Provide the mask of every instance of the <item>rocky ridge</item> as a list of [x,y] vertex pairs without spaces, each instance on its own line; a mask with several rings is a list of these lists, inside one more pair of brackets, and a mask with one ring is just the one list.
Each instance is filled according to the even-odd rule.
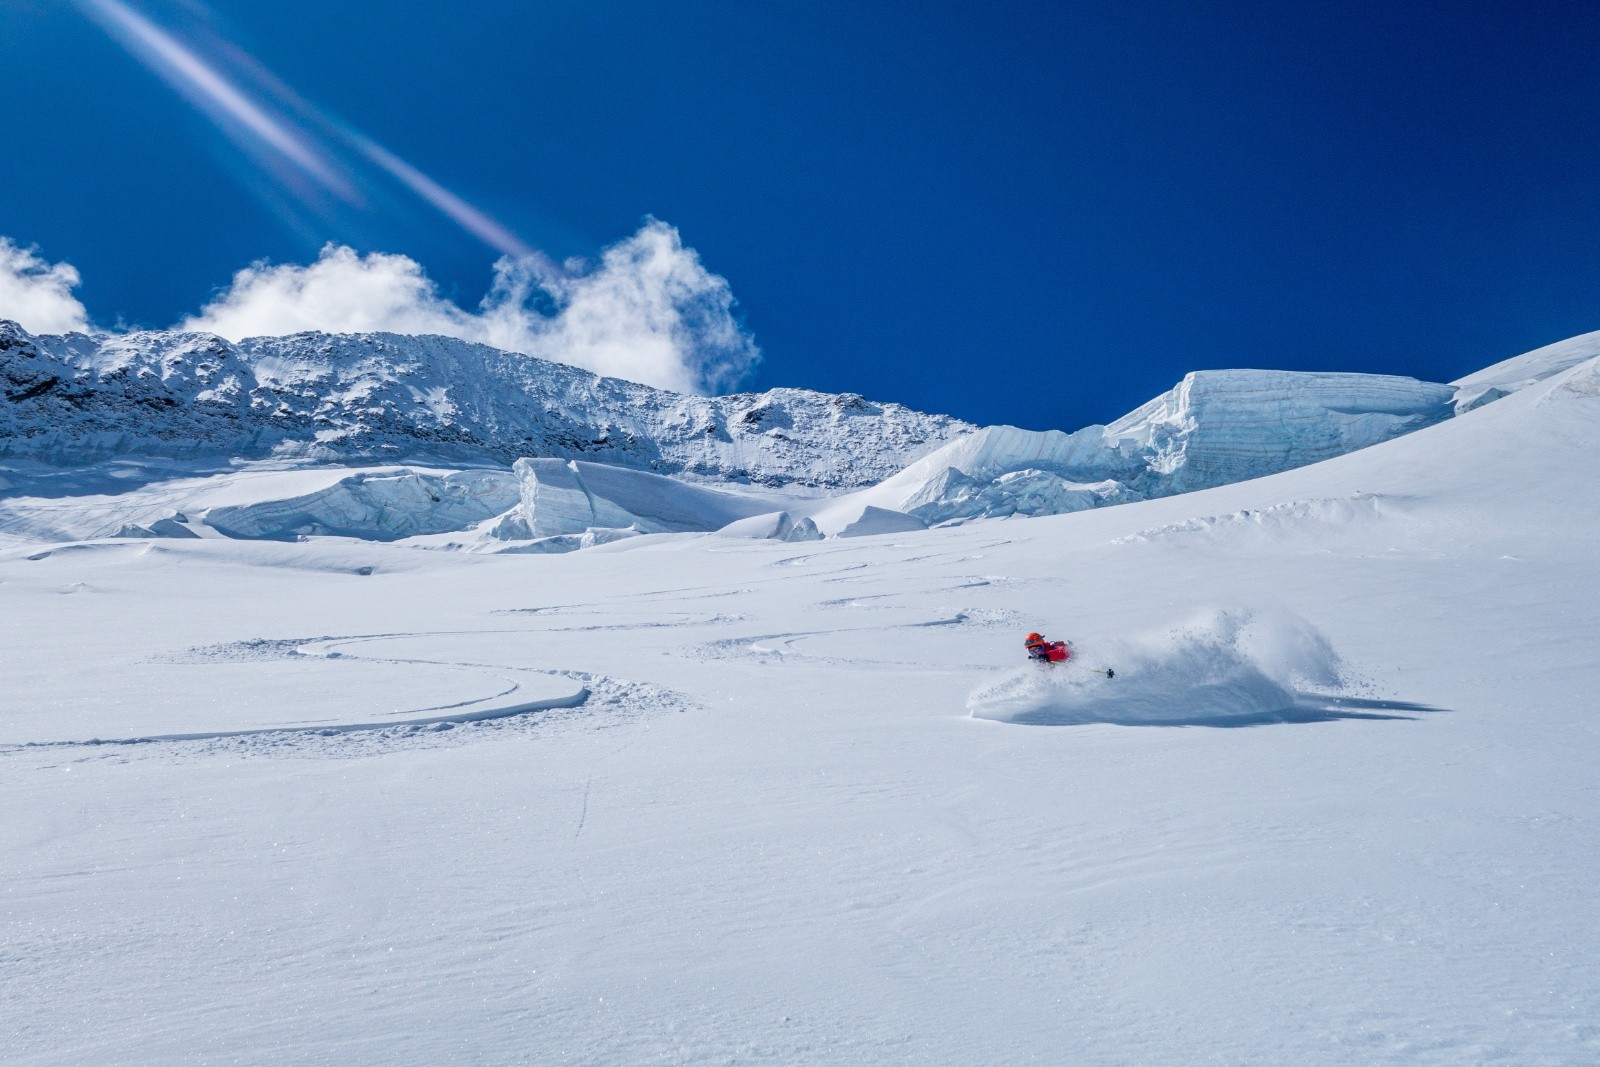
[[975,429],[961,420],[856,396],[789,389],[714,397],[681,395],[467,342],[438,336],[304,334],[230,342],[210,334],[155,331],[94,337],[78,334],[34,337],[12,322],[0,321],[0,455],[72,466],[124,455],[257,459],[277,456],[336,462],[435,462],[508,466],[521,457],[579,459],[699,480],[834,490],[874,485],[931,448]]

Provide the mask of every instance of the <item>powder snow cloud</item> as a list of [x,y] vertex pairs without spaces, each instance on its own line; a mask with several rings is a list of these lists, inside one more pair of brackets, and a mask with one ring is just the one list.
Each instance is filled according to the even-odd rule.
[[87,309],[71,294],[81,281],[78,271],[68,263],[50,263],[40,257],[35,249],[20,247],[7,238],[0,236],[0,317],[16,321],[33,333],[62,333],[88,330]]
[[[604,250],[597,261],[554,265],[544,256],[504,257],[496,264],[494,285],[475,309],[464,308],[443,296],[418,262],[402,254],[364,253],[331,243],[311,265],[257,263],[236,273],[229,286],[177,328],[214,333],[229,339],[317,331],[446,335],[576,366],[598,373],[682,392],[715,392],[737,384],[760,359],[757,345],[735,316],[733,295],[726,280],[708,270],[671,225],[651,219],[634,235]],[[80,277],[71,264],[46,262],[35,253],[0,237],[0,318],[12,318],[36,334],[89,329],[84,307],[70,294]]]

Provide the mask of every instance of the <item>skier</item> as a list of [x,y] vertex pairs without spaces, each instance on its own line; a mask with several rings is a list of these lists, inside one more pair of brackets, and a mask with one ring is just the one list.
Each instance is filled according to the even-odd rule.
[[[1025,640],[1025,646],[1030,660],[1041,665],[1049,665],[1065,662],[1073,658],[1073,651],[1068,643],[1063,641],[1048,641],[1037,632],[1028,634]],[[1084,669],[1111,679],[1115,677],[1115,671],[1110,668],[1088,667]]]
[[1035,632],[1029,634],[1025,640],[1025,646],[1030,660],[1040,663],[1054,663],[1067,661],[1071,656],[1071,650],[1065,641],[1048,642],[1040,634]]

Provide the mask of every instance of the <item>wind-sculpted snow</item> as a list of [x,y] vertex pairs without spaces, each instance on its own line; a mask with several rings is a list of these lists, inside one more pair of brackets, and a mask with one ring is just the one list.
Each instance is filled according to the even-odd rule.
[[928,525],[964,519],[1058,514],[1141,498],[1126,490],[1115,478],[1131,479],[1137,463],[1106,449],[1096,426],[1070,435],[1059,431],[1032,432],[1005,425],[982,429],[942,446],[872,489],[861,492],[830,512],[832,526],[843,525],[845,517],[866,505],[905,513]]
[[[1198,516],[1129,534],[1117,539],[1118,544],[1142,543],[1171,538],[1211,539],[1231,539],[1248,547],[1266,541],[1281,545],[1292,543],[1302,536],[1324,538],[1334,532],[1352,530],[1365,533],[1373,527],[1384,526],[1395,532],[1405,532],[1411,524],[1400,501],[1368,493],[1359,493],[1342,498],[1290,501],[1262,509],[1247,509],[1224,515]],[[1241,540],[1239,534],[1249,532],[1259,536]]]
[[804,517],[797,519],[786,510],[756,515],[729,523],[716,531],[719,536],[739,538],[774,540],[789,542],[808,542],[822,539],[822,535],[812,520]]
[[260,457],[298,455],[329,461],[423,459],[508,465],[520,457],[580,458],[630,468],[742,483],[850,488],[873,484],[929,449],[973,428],[959,420],[860,398],[791,389],[710,398],[683,395],[595,375],[568,366],[444,337],[305,334],[230,342],[208,334],[150,332],[95,338],[80,334],[33,337],[14,323],[0,321],[0,455],[79,464],[118,455]]
[[713,531],[733,522],[770,511],[772,502],[690,485],[667,477],[600,464],[546,459],[521,459],[512,468],[520,482],[520,501],[491,530],[492,535],[503,540],[519,540],[577,533],[590,529],[632,529],[642,533]]
[[1558,393],[1563,394],[1557,402],[1565,401],[1570,395],[1588,399],[1600,397],[1600,360],[1592,360],[1564,378],[1558,387]]
[[1457,388],[1456,408],[1458,412],[1471,410],[1556,375],[1600,356],[1600,330],[1548,345],[1486,368],[1451,383]]
[[1343,686],[1341,661],[1325,637],[1297,618],[1258,616],[1246,611],[1216,611],[1165,633],[1106,639],[1081,647],[1066,664],[1027,667],[972,692],[967,706],[974,717],[1031,725],[1115,724],[1232,726],[1336,717],[1339,712],[1303,691],[1308,687],[1337,690]]
[[925,523],[913,516],[902,512],[869,506],[863,508],[859,515],[840,529],[837,535],[841,537],[850,537],[919,532],[927,528]]
[[518,480],[508,471],[475,469],[456,471],[409,467],[279,469],[247,467],[174,476],[180,470],[121,463],[64,472],[31,470],[17,475],[12,493],[0,499],[0,528],[50,542],[110,537],[173,537],[222,536],[246,539],[290,540],[319,535],[338,535],[377,541],[462,530],[506,512],[519,499]]
[[1049,471],[1030,468],[1006,472],[988,480],[973,478],[949,467],[906,501],[905,512],[928,525],[985,518],[1029,517],[1069,513],[1141,499],[1139,494],[1110,479],[1095,483],[1075,482]]
[[394,540],[411,536],[460,530],[502,513],[517,499],[517,480],[501,471],[475,470],[438,474],[402,468],[394,471],[356,472],[327,488],[299,497],[207,509],[202,517],[204,524],[227,536],[243,538],[288,539],[309,535],[341,535],[373,540]]

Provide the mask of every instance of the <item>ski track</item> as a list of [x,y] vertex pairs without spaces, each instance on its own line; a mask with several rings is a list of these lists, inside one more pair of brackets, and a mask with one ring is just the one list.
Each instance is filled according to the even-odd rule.
[[[431,723],[384,723],[361,729],[309,728],[275,728],[257,731],[201,733],[124,739],[35,742],[0,747],[0,758],[19,759],[42,756],[41,769],[94,759],[124,762],[134,758],[172,759],[220,757],[359,758],[406,748],[456,746],[511,736],[535,736],[550,731],[568,733],[607,729],[656,715],[682,713],[699,706],[688,697],[664,687],[597,675],[587,676],[583,701],[540,702],[542,707],[518,707],[503,715],[444,717]],[[581,672],[551,672],[576,675]]]
[[[837,636],[971,625],[976,620],[967,612],[958,612],[954,616],[872,626],[797,631],[719,639],[675,650],[672,654],[694,660],[748,659],[763,663],[803,660],[812,665],[856,669],[895,667],[924,671],[963,673],[1004,670],[991,663],[949,663],[932,666],[918,662],[821,654],[803,651],[795,646],[804,641]],[[979,612],[983,619],[976,624],[982,626],[997,625],[988,620],[987,613]]]
[[590,794],[594,777],[590,775],[585,782],[579,818],[572,838],[576,841],[581,835],[587,818]]
[[[543,720],[573,722],[584,709],[619,722],[658,712],[683,711],[695,706],[690,699],[663,687],[580,671],[411,657],[393,657],[347,652],[348,647],[402,639],[590,630],[592,626],[531,631],[519,629],[410,632],[285,639],[258,638],[195,648],[155,658],[157,662],[196,664],[213,662],[281,660],[304,656],[396,665],[423,665],[478,673],[497,672],[506,687],[489,696],[414,709],[410,717],[372,722],[306,724],[232,730],[208,730],[126,737],[34,741],[0,746],[0,754],[12,756],[56,750],[151,750],[301,755],[361,755],[389,745],[439,739],[448,732],[458,732],[465,741]],[[569,679],[579,684],[571,693],[498,707],[456,711],[514,695],[523,685],[507,673]],[[426,712],[455,712],[430,716]]]

